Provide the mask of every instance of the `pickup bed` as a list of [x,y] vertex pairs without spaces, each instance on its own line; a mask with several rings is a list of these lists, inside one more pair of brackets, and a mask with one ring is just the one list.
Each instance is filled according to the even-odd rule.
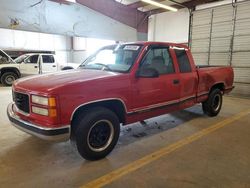
[[139,42],[114,45],[104,47],[91,56],[76,70],[62,72],[19,79],[13,83],[13,101],[8,107],[7,112],[9,119],[14,126],[26,132],[46,140],[71,140],[76,142],[77,149],[83,158],[90,160],[96,160],[104,157],[112,151],[116,144],[119,137],[120,125],[125,125],[175,111],[190,107],[198,103],[202,103],[202,110],[209,116],[216,116],[220,111],[222,104],[222,95],[230,92],[233,88],[233,71],[231,67],[196,67],[191,52],[185,45],[169,43],[153,42]]

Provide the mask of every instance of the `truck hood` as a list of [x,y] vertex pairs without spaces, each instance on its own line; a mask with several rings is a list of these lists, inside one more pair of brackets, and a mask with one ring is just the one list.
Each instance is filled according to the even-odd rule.
[[10,62],[11,63],[6,63],[0,62],[0,68],[6,68],[4,67],[8,68],[7,67],[9,68],[14,67],[19,68],[19,64],[14,63]]
[[26,77],[19,79],[14,82],[14,87],[24,91],[33,91],[47,93],[56,89],[57,88],[67,85],[75,84],[103,78],[112,77],[116,76],[121,74],[122,73],[112,72],[99,70],[81,69],[77,69],[79,70],[74,70],[62,71],[54,73],[41,75],[31,76]]

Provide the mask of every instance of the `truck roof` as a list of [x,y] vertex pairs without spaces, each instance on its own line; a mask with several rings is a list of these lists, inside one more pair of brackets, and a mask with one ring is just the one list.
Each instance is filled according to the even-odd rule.
[[133,44],[148,45],[155,45],[153,44],[158,45],[165,45],[174,46],[182,48],[189,49],[187,45],[179,43],[165,42],[149,41],[137,41],[139,42],[134,42],[122,43],[125,44]]

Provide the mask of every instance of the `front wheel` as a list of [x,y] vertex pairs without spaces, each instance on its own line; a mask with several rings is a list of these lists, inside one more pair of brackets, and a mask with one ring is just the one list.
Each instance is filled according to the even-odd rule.
[[222,94],[220,89],[215,89],[211,91],[209,95],[207,100],[206,101],[202,103],[202,106],[203,112],[209,116],[214,117],[212,116],[217,116],[221,109],[222,103]]
[[11,86],[14,81],[18,78],[17,74],[16,74],[13,72],[5,72],[1,77],[1,83],[6,86]]
[[80,114],[76,121],[74,121],[76,129],[75,130],[75,138],[76,144],[78,151],[82,157],[88,160],[97,160],[105,157],[112,151],[116,144],[118,140],[120,132],[120,125],[119,120],[115,113],[110,110],[106,108],[100,107],[96,107],[91,109],[86,112],[88,114]]

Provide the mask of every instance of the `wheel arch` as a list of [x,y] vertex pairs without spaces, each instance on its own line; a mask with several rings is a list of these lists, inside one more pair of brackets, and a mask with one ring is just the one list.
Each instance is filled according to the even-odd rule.
[[71,66],[66,66],[61,69],[62,70],[68,70],[75,69]]
[[127,111],[126,106],[123,100],[116,98],[111,98],[109,99],[104,99],[93,101],[79,105],[73,112],[71,115],[71,119],[70,120],[72,125],[73,120],[81,113],[85,111],[87,111],[87,109],[95,107],[100,107],[98,106],[104,107],[112,111],[116,114],[119,119],[120,123],[124,123],[123,124],[126,122],[125,117],[125,115]]
[[215,84],[210,88],[209,93],[210,93],[215,89],[220,89],[224,94],[225,89],[225,85],[224,82],[220,82]]
[[0,75],[1,77],[4,73],[8,72],[12,72],[16,74],[17,74],[18,78],[22,77],[21,76],[21,74],[19,70],[17,69],[19,68],[12,67],[14,68],[10,67],[5,67],[7,68],[1,68],[0,71]]

